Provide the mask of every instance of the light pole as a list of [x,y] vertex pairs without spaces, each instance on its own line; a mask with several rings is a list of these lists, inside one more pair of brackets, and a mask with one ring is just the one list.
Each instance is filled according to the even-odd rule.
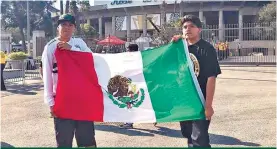
[[29,6],[29,1],[27,1],[27,35],[28,47],[27,51],[28,49],[28,55],[31,55],[30,42],[30,21]]

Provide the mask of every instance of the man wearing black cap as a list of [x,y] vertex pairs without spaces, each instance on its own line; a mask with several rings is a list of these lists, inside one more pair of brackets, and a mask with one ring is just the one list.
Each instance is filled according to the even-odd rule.
[[58,74],[57,62],[54,54],[57,47],[58,48],[64,50],[80,51],[87,52],[91,52],[91,51],[83,40],[79,38],[73,38],[72,36],[75,30],[76,26],[75,20],[74,16],[69,14],[65,14],[59,17],[57,30],[58,32],[58,36],[46,44],[42,56],[42,68],[43,72],[44,92],[44,100],[46,104],[50,107],[50,112],[54,120],[56,139],[58,147],[72,147],[73,138],[75,133],[75,136],[78,147],[96,147],[95,135],[94,128],[94,123],[90,121],[80,121],[68,119],[63,119],[55,116],[53,112],[53,107],[55,103],[54,100],[56,93],[57,84],[58,78]]
[[210,144],[208,130],[211,118],[213,116],[214,112],[212,105],[215,90],[216,78],[221,72],[217,59],[216,51],[212,45],[205,40],[201,39],[200,35],[202,26],[200,19],[198,17],[191,15],[186,15],[182,20],[183,36],[174,36],[172,41],[176,41],[181,38],[183,38],[187,40],[189,52],[195,56],[197,60],[194,64],[197,68],[195,73],[197,77],[200,87],[205,99],[205,108],[206,120],[202,120],[184,121],[180,122],[181,130],[183,136],[188,139],[188,147],[211,147]]

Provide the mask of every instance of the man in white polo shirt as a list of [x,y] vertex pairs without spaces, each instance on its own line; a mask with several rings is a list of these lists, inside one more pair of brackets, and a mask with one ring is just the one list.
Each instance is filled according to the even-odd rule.
[[55,99],[58,77],[58,70],[56,58],[54,53],[57,48],[65,50],[81,51],[86,52],[91,52],[91,51],[83,40],[79,38],[73,38],[72,36],[76,28],[75,17],[69,14],[64,14],[59,18],[58,23],[57,32],[58,30],[58,37],[55,38],[48,42],[44,49],[42,56],[42,70],[44,86],[44,99],[45,103],[49,106],[51,114],[54,118],[55,131],[57,144],[58,147],[72,147],[73,138],[75,133],[75,136],[78,147],[96,147],[94,124],[92,121],[80,121],[68,119],[63,119],[55,116],[53,112],[53,108],[55,104],[54,97]]

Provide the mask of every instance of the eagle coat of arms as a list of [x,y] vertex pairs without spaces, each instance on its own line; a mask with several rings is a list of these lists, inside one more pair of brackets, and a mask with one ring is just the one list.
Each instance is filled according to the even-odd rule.
[[142,88],[138,89],[137,88],[135,84],[133,84],[131,79],[120,75],[116,75],[109,80],[107,88],[108,88],[108,91],[106,91],[108,95],[108,96],[113,102],[115,104],[120,108],[124,108],[127,107],[127,109],[130,109],[134,107],[139,107],[143,102],[145,98],[145,93],[143,89]]

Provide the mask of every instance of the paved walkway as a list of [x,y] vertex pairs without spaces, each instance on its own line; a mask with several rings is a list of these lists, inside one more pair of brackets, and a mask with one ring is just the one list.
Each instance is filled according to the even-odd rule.
[[[214,104],[215,112],[210,128],[210,135],[212,147],[255,147],[257,146],[270,147],[276,146],[276,85],[275,67],[222,67],[223,74],[218,78]],[[1,120],[1,143],[3,146],[26,147],[55,147],[55,142],[53,124],[53,119],[49,118],[49,113],[48,109],[43,102],[43,87],[40,80],[26,81],[26,86],[15,85],[7,84],[9,91],[1,92]],[[178,123],[162,123],[155,127],[151,124],[135,124],[135,129],[128,130],[120,129],[116,124],[96,124],[96,138],[99,147],[182,147],[186,146],[186,139],[182,138]]]

